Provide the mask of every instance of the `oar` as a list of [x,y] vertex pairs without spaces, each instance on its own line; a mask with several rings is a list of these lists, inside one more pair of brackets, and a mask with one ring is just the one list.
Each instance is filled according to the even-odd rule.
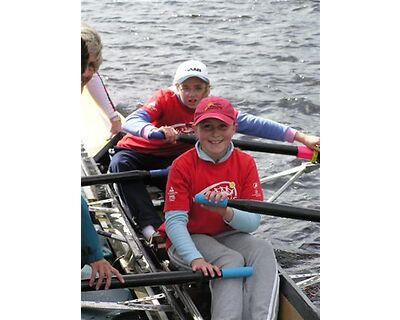
[[295,207],[272,203],[259,201],[249,200],[244,200],[234,199],[230,200],[226,199],[217,203],[213,201],[211,202],[205,198],[204,194],[199,193],[195,197],[194,201],[201,204],[218,207],[226,207],[228,206],[242,210],[261,214],[287,218],[311,221],[316,222],[320,222],[320,211],[318,210]]
[[[309,160],[315,163],[320,163],[320,152],[309,148],[305,146],[300,146],[281,144],[270,143],[253,141],[244,141],[235,139],[231,139],[235,146],[243,150],[263,152],[286,155],[290,155],[295,156],[298,158]],[[177,141],[178,141],[190,144],[195,144],[197,140],[194,135],[180,134],[177,137]],[[151,132],[148,139],[164,139],[165,135],[161,132],[157,131],[158,132]]]
[[[126,288],[146,286],[168,285],[177,284],[205,281],[221,278],[225,279],[230,278],[250,277],[253,273],[253,268],[248,266],[247,267],[227,268],[222,268],[221,271],[222,275],[220,278],[217,274],[213,279],[209,276],[204,276],[201,271],[194,272],[190,271],[183,271],[161,272],[127,275],[123,276],[125,283],[121,283],[118,279],[112,278],[110,289],[121,288]],[[86,279],[81,281],[81,291],[91,291],[95,290],[95,286],[89,287],[89,279]]]
[[169,171],[169,167],[165,169],[149,170],[151,171],[141,170],[135,170],[116,173],[112,173],[97,175],[87,176],[81,177],[81,186],[87,186],[91,185],[100,184],[114,183],[126,181],[137,181],[142,179],[149,178],[163,177],[167,176]]

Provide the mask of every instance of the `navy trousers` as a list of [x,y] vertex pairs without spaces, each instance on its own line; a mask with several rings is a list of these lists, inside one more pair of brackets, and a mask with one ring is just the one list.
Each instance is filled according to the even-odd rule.
[[[153,205],[150,197],[147,191],[144,181],[140,180],[141,181],[127,182],[122,182],[118,184],[118,188],[123,201],[127,206],[131,214],[134,216],[135,220],[142,229],[150,224],[156,229],[161,225],[162,221],[159,215],[156,211]],[[171,165],[175,157],[165,157],[143,154],[130,149],[115,147],[115,153],[112,159],[108,170],[113,173],[134,170],[149,170],[162,169]],[[166,177],[152,180],[152,184],[156,185],[165,190],[166,181]]]

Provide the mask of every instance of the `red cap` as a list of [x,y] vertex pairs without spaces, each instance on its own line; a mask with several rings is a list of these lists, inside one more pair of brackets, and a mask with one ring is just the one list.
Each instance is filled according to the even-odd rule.
[[194,116],[194,125],[196,125],[202,121],[209,118],[214,118],[222,121],[229,125],[234,124],[238,113],[229,101],[223,98],[219,97],[210,96],[201,100],[196,108]]

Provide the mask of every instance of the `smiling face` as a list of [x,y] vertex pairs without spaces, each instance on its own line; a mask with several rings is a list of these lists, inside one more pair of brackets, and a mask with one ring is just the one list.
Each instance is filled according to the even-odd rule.
[[176,84],[179,96],[181,100],[185,105],[191,109],[195,109],[200,101],[202,99],[208,96],[209,92],[209,85],[204,81],[199,78],[195,77],[191,77],[180,84]]
[[197,125],[195,127],[195,133],[199,140],[202,150],[215,161],[217,162],[225,155],[233,136],[236,131],[237,125],[235,124],[229,125],[222,121],[213,118],[209,118],[202,121]]

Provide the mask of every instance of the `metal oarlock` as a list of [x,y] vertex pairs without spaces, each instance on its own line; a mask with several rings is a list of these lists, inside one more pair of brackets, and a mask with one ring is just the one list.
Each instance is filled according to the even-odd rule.
[[266,202],[272,202],[276,200],[281,194],[299,178],[302,174],[311,172],[319,168],[321,164],[316,164],[308,162],[294,168],[283,171],[268,177],[261,178],[260,180],[261,184],[265,183],[270,182],[284,176],[293,175],[288,181],[269,198]]

